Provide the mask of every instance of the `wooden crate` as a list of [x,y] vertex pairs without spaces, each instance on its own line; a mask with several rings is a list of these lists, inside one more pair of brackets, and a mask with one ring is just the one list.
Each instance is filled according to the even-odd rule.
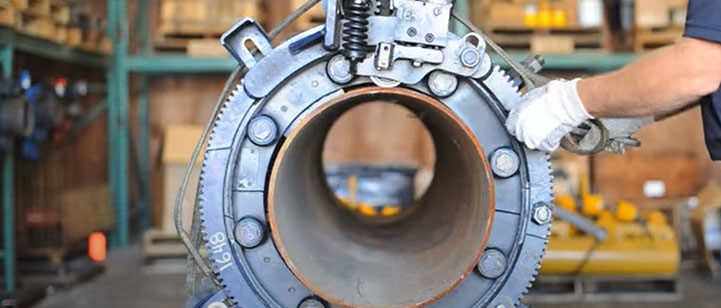
[[27,7],[25,10],[26,13],[37,16],[46,17],[51,17],[51,4],[50,0],[27,0]]
[[18,10],[24,10],[28,8],[28,0],[11,0],[14,8]]
[[16,25],[16,26],[20,31],[29,35],[49,40],[54,40],[55,32],[55,24],[53,20],[48,16],[36,16],[36,15],[24,13],[20,15],[21,19]]
[[52,17],[56,24],[63,25],[69,25],[71,18],[70,8],[67,3],[62,1],[56,0],[50,3],[50,12]]

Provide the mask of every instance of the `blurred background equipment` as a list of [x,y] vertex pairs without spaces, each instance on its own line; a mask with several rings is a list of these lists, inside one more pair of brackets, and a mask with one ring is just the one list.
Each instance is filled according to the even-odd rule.
[[[251,17],[270,30],[306,1],[293,0],[0,0],[0,181],[2,231],[0,261],[2,306],[27,307],[45,297],[36,307],[182,307],[185,303],[187,254],[173,228],[172,207],[184,169],[228,75],[238,64],[219,42],[222,35],[245,17]],[[690,111],[644,129],[638,136],[643,145],[621,156],[602,153],[583,158],[561,150],[553,156],[555,201],[544,210],[556,209],[553,228],[540,275],[525,302],[534,307],[636,307],[650,301],[658,307],[717,307],[721,301],[718,278],[721,241],[721,203],[716,182],[721,175],[721,168],[708,160],[698,111]],[[454,13],[471,21],[528,67],[543,66],[543,75],[568,79],[611,71],[682,38],[688,0],[455,0]],[[417,114],[394,105],[368,103],[346,112],[330,130],[323,148],[321,185],[341,201],[339,207],[369,221],[396,219],[415,208],[434,180],[438,145]],[[301,31],[325,24],[325,12],[319,3],[271,40],[274,47]],[[504,249],[488,249],[471,275],[496,278],[511,260]],[[194,203],[201,160],[190,178],[187,202]],[[501,64],[508,77],[517,88],[524,86],[518,73]],[[454,93],[442,87],[447,79],[437,78],[432,95]],[[293,286],[278,289],[284,294],[301,295],[302,288]],[[243,220],[244,230],[258,230],[258,220]],[[305,305],[326,305],[315,297],[302,298]],[[185,208],[183,225],[191,226],[192,209]],[[260,250],[254,249],[261,269],[267,262]],[[451,31],[463,35],[467,29],[451,22]],[[376,12],[388,16],[390,7],[379,5]],[[495,216],[512,217],[497,206]],[[497,177],[494,182],[510,182],[513,178]],[[552,211],[539,210],[539,220]],[[243,245],[254,247],[252,235]],[[502,62],[497,55],[490,54],[495,63]],[[255,138],[256,146],[268,140]],[[511,225],[499,222],[494,228]]]

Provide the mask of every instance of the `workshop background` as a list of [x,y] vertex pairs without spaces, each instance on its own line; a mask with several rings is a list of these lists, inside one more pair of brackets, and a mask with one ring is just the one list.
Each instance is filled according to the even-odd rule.
[[[304,0],[0,0],[0,121],[2,164],[2,232],[1,261],[3,307],[181,307],[185,301],[185,250],[178,241],[171,215],[176,191],[196,143],[227,77],[236,64],[219,43],[219,37],[243,17],[252,16],[270,30]],[[643,146],[628,150],[625,155],[608,154],[580,157],[561,151],[553,155],[556,205],[584,215],[609,231],[609,239],[600,242],[557,219],[541,273],[525,302],[532,307],[677,307],[688,304],[698,307],[721,307],[719,252],[721,248],[721,165],[711,162],[705,148],[699,109],[695,109],[645,128],[637,135]],[[468,17],[520,61],[531,53],[545,56],[544,74],[556,77],[588,76],[610,71],[682,38],[687,0],[458,0],[457,13]],[[421,195],[433,175],[434,149],[427,129],[404,108],[371,103],[352,110],[335,125],[328,138],[324,158],[330,185],[341,197],[353,194],[358,210],[370,216],[393,212],[388,199],[402,203]],[[281,38],[322,23],[323,13],[319,6],[302,17]],[[408,177],[406,186],[390,191],[374,191],[384,172]],[[379,203],[363,201],[363,195],[396,194]],[[188,195],[186,204],[194,204],[194,194]]]

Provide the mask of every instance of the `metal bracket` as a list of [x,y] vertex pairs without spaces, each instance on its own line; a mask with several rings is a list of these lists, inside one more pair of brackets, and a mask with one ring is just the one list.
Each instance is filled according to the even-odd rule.
[[330,50],[336,50],[340,47],[341,35],[341,20],[339,14],[341,6],[340,5],[339,0],[323,0],[326,18],[325,19],[324,40],[323,45],[325,49]]
[[263,28],[252,18],[245,18],[234,26],[233,28],[224,34],[221,38],[222,45],[227,49],[240,64],[250,69],[257,64],[256,56],[248,47],[248,42],[252,43],[257,51],[264,57],[270,54],[273,50],[270,40]]

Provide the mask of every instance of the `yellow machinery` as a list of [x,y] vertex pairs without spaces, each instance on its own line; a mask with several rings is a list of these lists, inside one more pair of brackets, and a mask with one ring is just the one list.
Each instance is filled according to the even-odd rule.
[[607,238],[601,242],[591,235],[581,232],[569,222],[557,219],[553,223],[551,238],[541,268],[541,273],[558,275],[571,274],[612,276],[614,275],[663,276],[675,275],[679,267],[680,258],[679,249],[673,228],[669,225],[663,212],[653,211],[642,214],[635,205],[625,202],[620,202],[612,209],[605,208],[603,200],[599,195],[585,194],[582,198],[580,207],[576,205],[576,200],[570,196],[561,196],[555,200],[558,207],[573,213],[579,213],[607,231]]

